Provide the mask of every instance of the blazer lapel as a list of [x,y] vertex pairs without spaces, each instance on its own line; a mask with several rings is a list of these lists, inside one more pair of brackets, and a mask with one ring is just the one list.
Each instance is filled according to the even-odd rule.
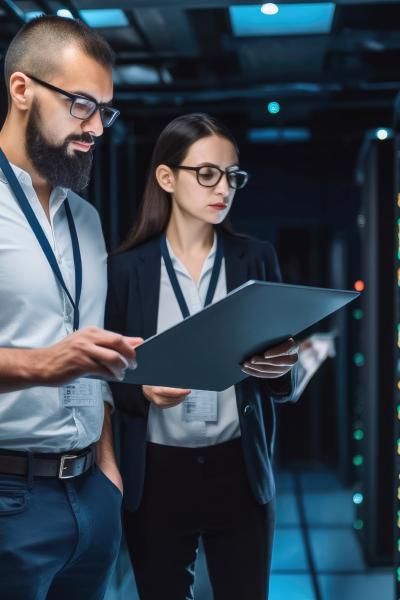
[[239,238],[239,239],[224,233],[223,235],[224,251],[226,274],[227,288],[227,292],[229,292],[243,284],[250,279],[248,265],[246,261],[245,252]]
[[144,246],[139,256],[138,265],[138,280],[140,300],[143,322],[143,337],[146,339],[156,334],[157,326],[158,311],[160,287],[161,263],[161,254],[158,237],[153,240]]

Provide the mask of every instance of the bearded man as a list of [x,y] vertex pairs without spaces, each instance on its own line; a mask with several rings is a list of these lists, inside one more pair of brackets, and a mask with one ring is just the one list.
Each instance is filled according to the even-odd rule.
[[95,377],[123,378],[125,368],[133,361],[138,338],[128,338],[102,330],[106,290],[106,251],[98,214],[92,206],[76,194],[88,184],[95,141],[117,119],[118,111],[111,106],[113,54],[105,40],[78,21],[56,17],[41,17],[24,25],[10,44],[5,59],[5,77],[9,105],[6,120],[0,134],[0,516],[0,597],[9,600],[69,599],[98,600],[104,596],[120,544],[120,511],[122,487],[111,444],[110,412],[112,401],[108,386]]

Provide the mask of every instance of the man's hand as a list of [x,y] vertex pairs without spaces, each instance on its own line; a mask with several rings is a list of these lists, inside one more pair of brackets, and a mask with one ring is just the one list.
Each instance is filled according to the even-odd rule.
[[143,393],[147,399],[160,408],[165,409],[178,405],[183,402],[186,396],[190,394],[191,390],[174,388],[143,385],[142,387]]
[[123,483],[116,461],[113,446],[113,437],[111,417],[111,408],[109,404],[105,402],[104,413],[104,421],[101,435],[96,447],[96,457],[97,465],[108,479],[123,493]]
[[123,380],[126,368],[135,366],[135,348],[144,341],[140,338],[131,338],[94,327],[89,327],[70,334],[58,343],[50,347],[30,351],[34,353],[35,367],[39,385],[60,385],[82,376],[111,376],[117,380]]
[[292,338],[285,342],[269,349],[261,356],[254,356],[250,359],[244,362],[242,366],[242,371],[246,374],[265,379],[274,379],[282,376],[289,372],[298,361],[298,347]]
[[115,462],[99,462],[98,460],[97,464],[103,473],[119,490],[123,495],[123,484],[121,476],[118,468]]

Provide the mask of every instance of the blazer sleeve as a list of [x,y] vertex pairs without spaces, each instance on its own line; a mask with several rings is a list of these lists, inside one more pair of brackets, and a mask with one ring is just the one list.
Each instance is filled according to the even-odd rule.
[[[266,380],[258,379],[260,385],[263,392],[272,397],[274,401],[280,403],[297,401],[296,392],[298,373],[298,366],[295,365],[290,372],[279,378]],[[262,254],[262,263],[263,261],[262,271],[267,281],[276,282],[282,282],[282,278],[279,264],[276,252],[273,246],[268,242],[264,244],[264,250]]]
[[[127,332],[127,324],[126,312],[130,304],[130,300],[128,292],[129,288],[129,272],[125,269],[121,268],[118,259],[122,260],[123,256],[109,257],[108,266],[108,288],[105,312],[105,328],[111,331],[125,335],[131,335],[140,337],[140,332]],[[110,386],[113,395],[115,406],[123,412],[135,417],[146,417],[149,403],[142,392],[142,387],[139,385],[110,382]]]

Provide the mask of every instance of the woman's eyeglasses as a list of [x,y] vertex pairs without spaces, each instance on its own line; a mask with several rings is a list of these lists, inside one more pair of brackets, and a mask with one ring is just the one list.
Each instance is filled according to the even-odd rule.
[[236,190],[241,189],[245,186],[250,175],[246,172],[238,169],[234,167],[223,170],[216,166],[206,165],[197,167],[193,167],[180,165],[171,168],[195,171],[197,180],[200,185],[206,187],[214,187],[219,183],[224,175],[226,175],[229,187]]
[[30,79],[50,90],[66,96],[71,100],[70,111],[71,116],[81,120],[87,120],[98,110],[99,110],[102,123],[104,128],[110,127],[113,124],[120,113],[118,110],[107,104],[102,103],[98,103],[95,99],[71,93],[61,89],[34,76],[26,74]]

